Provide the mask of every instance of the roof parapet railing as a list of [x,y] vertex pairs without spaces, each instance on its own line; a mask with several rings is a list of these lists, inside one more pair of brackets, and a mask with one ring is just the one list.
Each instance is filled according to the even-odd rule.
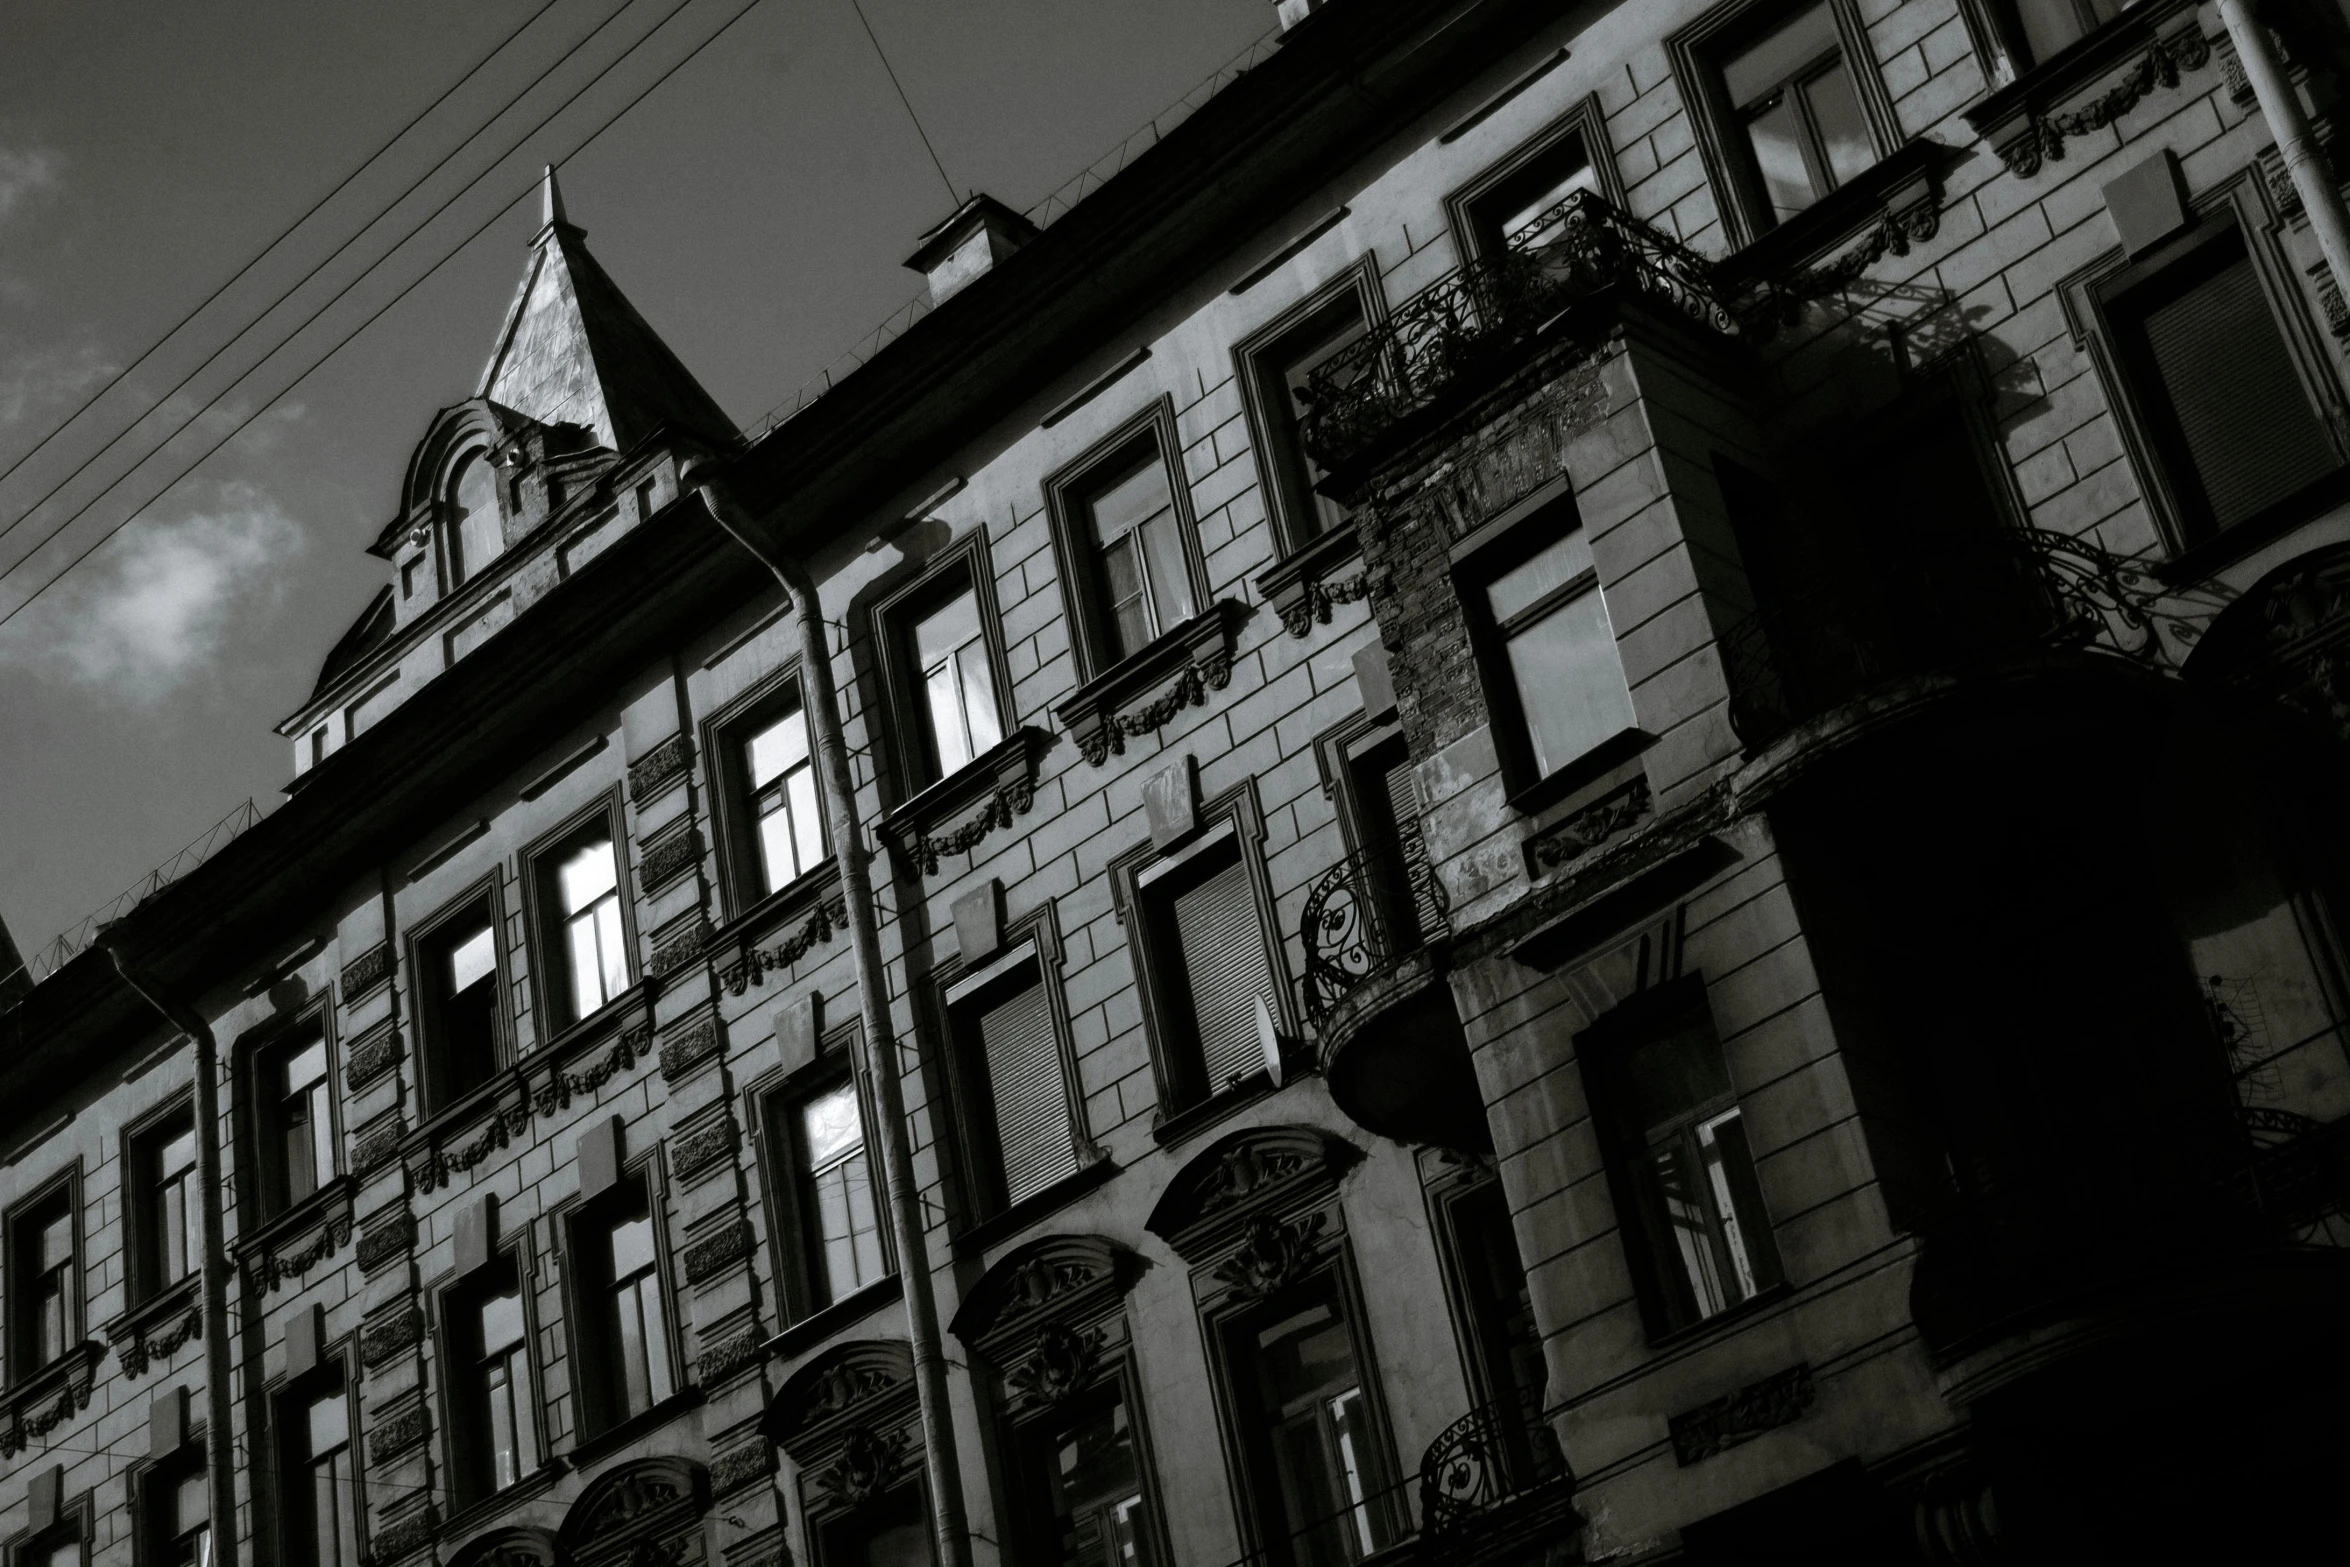
[[133,884],[26,959],[28,972],[36,985],[47,979],[89,948],[104,929],[205,862],[261,819],[263,812],[250,797]]

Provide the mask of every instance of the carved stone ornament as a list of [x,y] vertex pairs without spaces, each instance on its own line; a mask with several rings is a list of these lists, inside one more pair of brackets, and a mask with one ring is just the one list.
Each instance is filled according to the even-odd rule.
[[650,975],[656,978],[663,977],[700,958],[709,945],[713,930],[707,916],[696,910],[681,928],[658,938],[648,965]]
[[266,1292],[274,1292],[288,1282],[299,1278],[351,1240],[353,1221],[347,1208],[328,1216],[303,1244],[287,1248],[267,1247],[247,1257],[248,1271],[257,1287]]
[[397,1160],[400,1144],[408,1130],[404,1122],[396,1113],[380,1119],[359,1133],[355,1140],[353,1155],[353,1169],[359,1175],[364,1177]]
[[1529,843],[1530,854],[1539,868],[1545,871],[1569,863],[1637,823],[1650,813],[1651,798],[1646,776],[1638,776],[1535,836]]
[[761,1356],[761,1335],[754,1326],[720,1341],[701,1352],[696,1361],[696,1383],[705,1390],[712,1389],[758,1364]]
[[355,1095],[391,1071],[402,1057],[402,1043],[397,1027],[389,1022],[352,1044],[346,1056],[345,1073],[347,1088]]
[[649,895],[681,876],[701,859],[702,847],[699,831],[690,824],[682,829],[665,836],[642,848],[637,866],[641,890]]
[[1811,1369],[1807,1363],[1800,1363],[1669,1419],[1669,1426],[1678,1464],[1684,1468],[1798,1419],[1813,1406],[1816,1394]]
[[742,995],[748,987],[762,984],[767,973],[784,971],[819,944],[828,943],[835,932],[846,929],[845,903],[837,897],[822,899],[795,934],[772,948],[747,950],[740,958],[720,971],[719,976],[731,995]]
[[665,1080],[674,1082],[717,1054],[719,1049],[716,1020],[704,1016],[673,1034],[660,1048],[661,1071]]
[[747,1258],[751,1251],[751,1233],[747,1221],[736,1219],[724,1225],[713,1234],[688,1246],[684,1255],[684,1270],[688,1284],[700,1285],[733,1264]]
[[414,1245],[416,1230],[414,1219],[403,1209],[362,1232],[355,1256],[364,1274],[372,1274],[408,1253]]
[[1370,596],[1372,589],[1372,573],[1367,569],[1350,577],[1308,580],[1301,583],[1297,598],[1280,608],[1283,625],[1292,637],[1302,639],[1310,634],[1314,625],[1331,623],[1333,607],[1358,602]]
[[2020,130],[1998,143],[1997,150],[2010,172],[2026,179],[2039,173],[2045,163],[2063,159],[2067,140],[2109,126],[2156,90],[2177,88],[2185,72],[2199,70],[2213,58],[2210,44],[2192,18],[2188,24],[2167,37],[2153,39],[2116,84],[2079,109],[2052,113],[2028,113]]
[[452,1556],[447,1558],[447,1567],[558,1567],[560,1554],[553,1536],[542,1529],[508,1526],[469,1540]]
[[389,1317],[364,1325],[360,1339],[360,1358],[363,1366],[371,1372],[422,1341],[424,1324],[422,1314],[412,1307],[397,1311]]
[[1230,684],[1238,625],[1249,611],[1236,601],[1224,599],[1086,683],[1054,709],[1088,764],[1103,767],[1111,756],[1124,754],[1127,740],[1154,734],[1187,708],[1206,705],[1209,690],[1223,690]]
[[1034,1404],[1055,1405],[1083,1389],[1089,1382],[1099,1362],[1107,1338],[1100,1327],[1078,1330],[1050,1321],[1039,1328],[1031,1352],[1008,1372],[1006,1382],[1016,1395]]
[[417,1400],[379,1419],[369,1436],[368,1447],[370,1462],[380,1465],[424,1444],[427,1433],[427,1414],[423,1401]]
[[414,1163],[411,1173],[420,1194],[451,1185],[456,1177],[472,1171],[525,1132],[533,1115],[545,1118],[566,1112],[575,1098],[593,1098],[605,1084],[649,1058],[650,1025],[640,1025],[624,1031],[606,1052],[581,1072],[554,1067],[543,1080],[528,1087],[518,1099],[492,1108],[480,1131],[468,1141],[453,1148],[429,1148]]
[[1146,1221],[1146,1227],[1195,1266],[1223,1259],[1239,1241],[1252,1220],[1266,1215],[1287,1216],[1316,1205],[1363,1156],[1353,1144],[1318,1127],[1277,1125],[1244,1129],[1209,1144],[1178,1169]]
[[661,742],[628,766],[629,789],[632,802],[640,807],[664,793],[685,775],[693,755],[692,743],[684,733],[678,733]]
[[717,1455],[711,1462],[711,1487],[714,1495],[722,1496],[765,1480],[774,1473],[774,1450],[764,1439],[757,1439]]
[[1259,1296],[1273,1293],[1296,1277],[1314,1258],[1317,1239],[1326,1225],[1326,1216],[1318,1212],[1289,1223],[1261,1216],[1248,1222],[1238,1249],[1211,1270],[1213,1276],[1243,1296]]
[[949,1326],[954,1335],[1004,1366],[1025,1352],[1030,1325],[1041,1316],[1052,1315],[1065,1321],[1088,1320],[1111,1305],[1130,1288],[1146,1265],[1133,1252],[1104,1236],[1056,1233],[1023,1244],[1002,1258],[970,1287]]
[[376,1529],[371,1539],[372,1559],[377,1564],[390,1563],[428,1548],[436,1539],[440,1520],[436,1509],[428,1502],[419,1512]]
[[915,1414],[911,1350],[904,1341],[873,1339],[836,1343],[793,1371],[778,1390],[763,1422],[763,1430],[805,1471],[821,1468],[834,1457],[834,1444],[850,1426],[888,1428]]
[[908,1435],[902,1428],[878,1434],[868,1427],[858,1425],[849,1431],[834,1462],[815,1473],[818,1489],[844,1510],[857,1511],[894,1488],[906,1470]]
[[346,1007],[391,976],[394,965],[393,951],[389,943],[379,943],[356,957],[343,968],[340,977],[340,990],[343,1003]]
[[142,1376],[151,1364],[160,1364],[196,1337],[202,1328],[195,1281],[192,1277],[146,1301],[103,1329],[108,1341],[114,1349],[125,1378]]
[[1299,1175],[1308,1167],[1308,1155],[1294,1147],[1268,1147],[1255,1142],[1245,1142],[1226,1151],[1216,1162],[1214,1182],[1200,1203],[1202,1213],[1214,1213],[1243,1202],[1272,1185]]
[[722,1164],[738,1143],[738,1133],[730,1117],[722,1115],[716,1120],[672,1139],[668,1146],[668,1162],[673,1177],[682,1181]]
[[632,1462],[598,1476],[572,1505],[557,1534],[561,1558],[579,1567],[666,1567],[689,1560],[710,1495],[710,1475],[700,1466],[682,1458],[656,1457]]
[[924,876],[936,875],[945,860],[971,852],[994,831],[1012,829],[1017,818],[1030,812],[1035,800],[1039,758],[1056,742],[1053,734],[1024,725],[989,750],[898,804],[876,826],[876,834],[900,860]]

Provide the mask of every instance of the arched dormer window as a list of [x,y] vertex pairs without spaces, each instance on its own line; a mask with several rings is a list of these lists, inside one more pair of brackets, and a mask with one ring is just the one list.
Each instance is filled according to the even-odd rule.
[[464,584],[504,551],[503,529],[494,480],[485,454],[477,449],[460,458],[452,473],[446,492],[446,526],[452,588]]

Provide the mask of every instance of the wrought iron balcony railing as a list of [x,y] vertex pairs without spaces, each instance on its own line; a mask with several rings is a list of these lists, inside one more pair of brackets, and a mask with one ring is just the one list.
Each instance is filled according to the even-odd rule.
[[1612,286],[1629,288],[1722,333],[1735,329],[1735,316],[1705,257],[1587,191],[1577,191],[1518,230],[1498,254],[1476,258],[1400,303],[1382,323],[1313,372],[1304,391],[1303,443],[1326,468],[1337,469],[1409,414],[1427,405],[1464,375],[1533,335],[1568,306]]
[[1336,864],[1309,889],[1299,920],[1304,951],[1303,998],[1308,1019],[1319,1026],[1349,993],[1439,936],[1449,934],[1449,900],[1415,833],[1405,836],[1405,848],[1383,854],[1360,852]]
[[2136,659],[2155,658],[2156,586],[2131,563],[2089,542],[2035,528],[1990,526],[1906,547],[1901,552],[1778,589],[1756,582],[1765,607],[1726,628],[1718,642],[1732,696],[1731,721],[1742,740],[1756,746],[1882,682],[1986,659],[2097,645]]

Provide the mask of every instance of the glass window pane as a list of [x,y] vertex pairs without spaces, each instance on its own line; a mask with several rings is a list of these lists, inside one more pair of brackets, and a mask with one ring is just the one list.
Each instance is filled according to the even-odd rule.
[[969,761],[974,753],[969,745],[959,695],[956,663],[948,661],[929,669],[925,684],[932,733],[942,774],[952,773]]
[[1065,1567],[1120,1567],[1148,1561],[1139,1468],[1124,1404],[1115,1402],[1098,1408],[1036,1445],[1033,1461],[1043,1470],[1057,1537],[1053,1561]]
[[1152,602],[1158,627],[1163,632],[1192,617],[1197,610],[1193,586],[1180,534],[1180,520],[1171,508],[1151,520],[1142,530]]
[[497,1295],[484,1300],[481,1305],[482,1348],[485,1355],[495,1355],[521,1342],[524,1328],[521,1298],[518,1293]]
[[[288,1094],[298,1093],[325,1078],[327,1069],[325,1044],[320,1040],[287,1057],[284,1070],[285,1090]],[[170,1145],[173,1150],[185,1143],[188,1150],[188,1163],[193,1161],[193,1130]],[[166,1165],[170,1166],[172,1158],[171,1148],[166,1150]]]
[[1805,82],[1804,88],[1832,175],[1839,185],[1858,177],[1876,164],[1876,152],[1851,73],[1842,62]]
[[791,814],[779,798],[760,821],[761,856],[766,889],[772,891],[782,888],[797,878],[800,869],[792,829]]
[[464,991],[495,972],[495,949],[491,930],[485,925],[464,935],[452,946],[449,956],[450,992],[454,994]]
[[655,1253],[653,1227],[649,1216],[640,1216],[614,1225],[610,1233],[610,1257],[611,1275],[614,1280],[621,1280],[653,1265]]
[[1800,11],[1772,31],[1723,61],[1722,80],[1732,106],[1745,110],[1817,62],[1824,54],[1839,47],[1839,39],[1829,5],[1823,0]]
[[320,1457],[345,1444],[348,1439],[348,1404],[345,1395],[339,1391],[310,1403],[307,1410],[308,1452],[312,1458]]
[[974,640],[963,648],[959,655],[963,701],[974,755],[984,752],[997,744],[1003,737],[988,665],[986,647],[983,641]]
[[208,1482],[206,1473],[200,1470],[177,1481],[173,1496],[173,1533],[182,1534],[203,1526],[208,1520]]
[[803,874],[821,864],[825,858],[822,830],[822,819],[818,809],[817,786],[813,768],[794,773],[788,786],[795,844],[799,869]]
[[840,1088],[810,1100],[803,1106],[802,1117],[809,1168],[820,1170],[844,1153],[861,1146],[861,1126],[853,1085],[844,1084]]
[[1634,712],[1602,594],[1595,587],[1573,598],[1509,639],[1508,655],[1534,755],[1536,775],[1545,777],[1615,735],[1634,726]]
[[309,1091],[306,1121],[309,1129],[311,1165],[314,1189],[331,1182],[334,1176],[334,1145],[331,1129],[330,1086],[322,1081],[314,1084]]
[[1173,506],[1165,469],[1154,448],[1132,471],[1097,494],[1089,506],[1097,543],[1105,546]]
[[1520,249],[1546,244],[1564,231],[1563,219],[1555,219],[1537,227],[1537,221],[1576,191],[1598,192],[1599,187],[1596,172],[1587,161],[1580,161],[1574,169],[1531,198],[1517,205],[1500,219],[1499,228],[1502,238]]
[[1496,624],[1505,624],[1515,615],[1578,578],[1592,567],[1588,535],[1579,526],[1519,565],[1497,576],[1487,587],[1487,599]]
[[1684,1138],[1676,1133],[1652,1150],[1652,1167],[1662,1214],[1689,1301],[1698,1317],[1711,1316],[1730,1305],[1717,1267],[1701,1178]]
[[808,758],[809,748],[803,713],[796,709],[753,735],[748,745],[751,780],[754,788],[762,787]]
[[1698,1125],[1695,1130],[1700,1155],[1706,1170],[1709,1193],[1720,1224],[1723,1244],[1736,1285],[1736,1299],[1749,1299],[1758,1292],[1757,1278],[1740,1223],[1739,1206],[1733,1194],[1731,1174],[1724,1157],[1727,1149],[1743,1160],[1745,1151],[1740,1111],[1733,1109]]
[[472,576],[502,552],[504,542],[493,480],[488,465],[477,454],[463,460],[450,487],[450,536],[456,577],[460,582]]
[[1818,196],[1803,152],[1801,119],[1793,94],[1789,94],[1749,120],[1747,129],[1759,171],[1774,212],[1782,219],[1807,208]]
[[[2044,62],[2082,36],[2084,32],[2075,0],[2015,0],[2017,15],[2034,63]],[[2105,15],[2100,20],[2108,19],[2111,13],[2110,0]]]
[[629,983],[627,955],[619,900],[616,895],[603,902],[595,911],[594,920],[603,969],[604,999],[609,1000],[627,988]]
[[1101,558],[1118,656],[1125,656],[1147,645],[1154,633],[1138,541],[1126,536],[1104,547]]
[[41,1232],[39,1247],[40,1264],[43,1271],[58,1269],[70,1262],[73,1254],[73,1227],[71,1214],[62,1214],[48,1222]]
[[610,838],[601,838],[579,848],[562,863],[559,872],[563,911],[567,914],[579,913],[602,895],[616,891],[617,881],[614,847]]
[[979,639],[980,631],[975,595],[967,590],[916,623],[914,635],[918,662],[925,671],[947,661],[965,645]]
[[598,949],[596,923],[592,916],[573,919],[568,925],[570,978],[572,982],[573,1016],[583,1019],[598,1010],[607,998],[602,989],[603,967]]

